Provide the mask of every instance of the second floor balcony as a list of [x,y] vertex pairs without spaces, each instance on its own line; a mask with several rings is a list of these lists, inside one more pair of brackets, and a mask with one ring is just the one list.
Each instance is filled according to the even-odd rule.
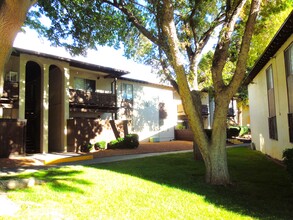
[[19,92],[19,86],[18,82],[14,82],[6,81],[4,83],[4,89],[3,93],[1,98],[0,96],[0,105],[1,105],[6,108],[18,108]]
[[110,93],[89,92],[80,90],[70,89],[69,92],[69,104],[71,108],[79,108],[94,109],[109,110],[113,110],[117,109],[117,99],[116,94]]

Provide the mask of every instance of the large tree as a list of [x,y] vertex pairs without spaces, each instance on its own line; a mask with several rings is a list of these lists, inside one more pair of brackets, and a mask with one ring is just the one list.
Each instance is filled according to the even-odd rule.
[[[226,119],[229,102],[239,87],[245,75],[246,65],[252,35],[259,11],[261,7],[261,0],[236,0],[198,1],[182,0],[178,1],[166,0],[155,1],[151,0],[104,0],[87,2],[82,0],[56,0],[50,1],[40,0],[38,11],[32,12],[37,18],[41,13],[51,19],[51,24],[43,27],[40,33],[46,33],[47,37],[56,45],[67,47],[73,53],[81,53],[88,48],[95,48],[97,44],[114,46],[119,47],[122,42],[126,55],[139,58],[155,65],[160,63],[161,71],[179,93],[194,136],[194,140],[199,147],[206,167],[206,182],[213,184],[230,184],[230,179],[227,165],[226,148]],[[197,62],[200,54],[217,27],[221,29],[213,57],[211,68],[212,78],[215,95],[215,110],[211,138],[208,138],[204,130],[201,114],[201,105],[198,91],[192,89],[197,89]],[[230,57],[229,48],[233,43],[238,22],[244,22],[242,36],[238,36],[237,40],[240,44],[237,52],[235,69],[229,83],[223,80],[223,70]],[[28,22],[32,25],[39,25],[36,20]],[[188,81],[189,77],[194,79],[193,86]]]
[[0,0],[0,97],[3,91],[4,77],[4,69],[5,65],[9,58],[11,53],[11,49],[15,38],[17,34],[20,30],[24,23],[28,11],[31,6],[36,3],[36,0]]
[[[246,64],[253,31],[261,5],[261,0],[215,0],[201,1],[181,0],[177,1],[167,0],[94,0],[89,2],[82,0],[39,0],[37,9],[30,12],[30,19],[27,23],[38,30],[56,45],[66,47],[74,54],[84,53],[88,48],[94,48],[98,45],[106,45],[118,48],[122,43],[126,55],[156,66],[160,66],[160,71],[179,93],[193,133],[195,141],[201,151],[206,167],[206,182],[213,184],[228,184],[230,180],[227,166],[226,151],[226,117],[230,100],[237,90],[245,75]],[[213,85],[215,93],[215,108],[212,137],[208,138],[204,130],[201,115],[201,107],[199,95],[197,89],[197,62],[203,49],[218,27],[220,32],[212,61],[211,69]],[[234,56],[236,66],[230,81],[223,80],[223,71],[227,63],[233,55],[229,50],[235,41],[239,42],[237,50],[237,56]],[[51,19],[51,23],[42,26],[39,19],[43,15]],[[236,34],[240,22],[244,23],[241,36]],[[275,5],[285,1],[276,1]],[[193,79],[193,83],[189,83],[189,79]]]

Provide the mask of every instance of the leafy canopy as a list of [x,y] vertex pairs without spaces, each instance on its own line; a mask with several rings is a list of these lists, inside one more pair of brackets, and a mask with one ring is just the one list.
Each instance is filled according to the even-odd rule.
[[[144,1],[140,0],[110,1],[97,0],[89,2],[82,0],[54,0],[50,1],[40,0],[35,8],[30,11],[26,24],[35,29],[42,35],[48,38],[54,46],[59,46],[67,48],[73,54],[85,54],[87,49],[96,49],[98,45],[114,47],[116,49],[123,47],[125,56],[147,64],[155,66],[159,68],[164,60],[167,72],[172,75],[173,70],[168,67],[169,63],[166,55],[159,50],[167,44],[166,39],[162,34],[161,23],[163,18],[160,12],[162,10],[160,1],[148,0]],[[223,21],[225,9],[225,1],[218,0],[216,1],[199,1],[181,0],[179,1],[174,1],[174,19],[176,23],[177,32],[183,59],[186,60],[186,68],[189,73],[192,66],[188,62],[201,52],[214,32],[215,28],[220,25]],[[48,22],[44,23],[43,17],[47,18]]]

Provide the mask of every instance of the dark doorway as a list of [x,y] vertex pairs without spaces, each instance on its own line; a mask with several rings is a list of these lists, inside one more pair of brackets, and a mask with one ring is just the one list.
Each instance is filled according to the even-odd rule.
[[49,137],[48,141],[49,151],[61,152],[64,151],[63,141],[64,139],[64,134],[62,131],[64,128],[64,123],[62,111],[64,103],[63,98],[62,87],[63,83],[62,72],[57,66],[53,65],[51,65],[49,69]]
[[40,152],[40,139],[41,117],[41,69],[39,65],[34,62],[30,61],[26,64],[25,91],[25,117],[27,120],[26,148],[26,153],[36,153]]

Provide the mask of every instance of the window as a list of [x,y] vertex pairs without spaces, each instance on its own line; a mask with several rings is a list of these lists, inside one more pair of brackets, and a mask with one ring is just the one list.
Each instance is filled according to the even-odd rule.
[[76,78],[78,77],[74,78],[74,88],[78,90],[82,90],[91,92],[95,92],[96,88],[95,89],[96,85],[94,84],[96,84],[95,80],[91,80],[82,78]]
[[165,103],[160,102],[159,105],[159,125],[162,126],[164,125],[164,120],[166,119],[168,115],[166,109]]
[[288,102],[289,113],[288,114],[288,122],[289,126],[290,142],[292,142],[293,144],[293,44],[291,44],[285,51],[285,65],[287,82],[287,86]]
[[127,119],[131,120],[133,113],[133,85],[129,84],[125,84],[123,83],[121,88],[122,90],[122,94],[121,111],[122,111],[121,114]]
[[133,85],[129,84],[122,84],[122,98],[125,100],[132,101],[133,99]]
[[13,82],[18,82],[18,73],[16,72],[10,71],[10,72],[6,74],[6,79],[4,80],[8,81]]
[[275,105],[274,86],[273,75],[273,71],[272,66],[269,66],[267,70],[266,69],[267,87],[268,102],[269,114],[268,122],[269,126],[269,137],[276,140],[278,139],[277,130],[276,110]]

